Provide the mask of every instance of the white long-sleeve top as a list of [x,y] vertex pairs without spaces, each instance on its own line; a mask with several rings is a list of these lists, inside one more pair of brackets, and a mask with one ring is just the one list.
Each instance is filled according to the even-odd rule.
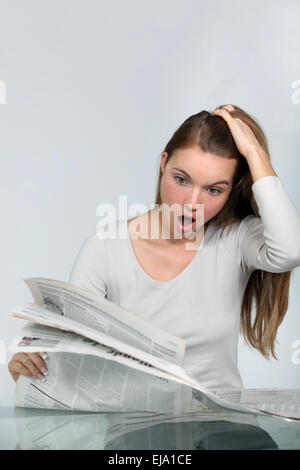
[[[241,309],[244,292],[251,273],[256,269],[277,273],[285,272],[300,265],[300,217],[278,176],[266,176],[253,183],[252,190],[259,209],[260,217],[250,215],[242,220],[222,229],[217,227],[213,220],[209,223],[201,245],[189,265],[175,277],[169,281],[163,282],[154,279],[143,270],[135,255],[127,226],[127,220],[117,220],[117,227],[125,238],[109,239],[101,236],[98,229],[87,238],[79,252],[71,272],[69,282],[88,289],[146,319],[186,341],[186,352],[183,366],[188,374],[195,378],[207,388],[239,388],[243,386],[237,363],[237,356]],[[107,231],[108,225],[102,228]]]

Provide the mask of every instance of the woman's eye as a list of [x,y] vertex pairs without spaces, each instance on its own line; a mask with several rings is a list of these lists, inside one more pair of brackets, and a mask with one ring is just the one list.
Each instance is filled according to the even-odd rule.
[[182,179],[180,180],[185,180],[187,179],[181,176],[175,176],[175,180],[176,180],[178,184],[184,184],[180,182],[179,183],[177,178]]
[[[186,178],[178,175],[174,177],[177,183],[181,185],[186,184],[184,183],[188,180]],[[217,195],[221,193],[222,193],[222,191],[216,188],[211,187],[211,188],[208,189],[215,191],[210,194],[214,195]],[[181,181],[184,180],[184,182]],[[179,178],[179,182],[178,180]]]
[[211,189],[214,191],[218,191],[213,193],[212,194],[216,195],[222,192],[222,191],[216,188],[208,188]]

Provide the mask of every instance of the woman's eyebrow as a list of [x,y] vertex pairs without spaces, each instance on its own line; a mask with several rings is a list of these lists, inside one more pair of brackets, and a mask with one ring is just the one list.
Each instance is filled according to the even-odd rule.
[[[229,181],[225,180],[216,182],[210,184],[209,186],[219,184],[225,184],[229,185],[230,184]],[[186,175],[187,177],[191,178],[189,174],[185,171],[182,169],[174,167],[171,168],[179,171],[180,171]]]

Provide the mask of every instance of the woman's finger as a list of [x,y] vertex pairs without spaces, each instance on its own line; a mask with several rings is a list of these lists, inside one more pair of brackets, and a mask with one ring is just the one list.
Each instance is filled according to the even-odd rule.
[[258,143],[253,133],[248,125],[244,122],[238,118],[232,117],[230,113],[224,109],[217,109],[212,114],[220,117],[224,119],[228,126],[234,141],[240,153],[246,158],[248,154],[252,152],[254,148],[258,147]]
[[234,123],[235,118],[233,118],[229,112],[228,110],[227,112],[227,110],[223,108],[219,108],[219,109],[214,110],[212,114],[216,114],[220,115],[225,118],[225,117],[229,120],[233,121]]
[[45,375],[48,375],[48,371],[47,366],[45,362],[40,355],[41,354],[35,353],[28,353],[29,358],[31,359],[33,363],[39,371]]
[[31,374],[30,370],[26,368],[23,364],[14,360],[13,360],[9,362],[8,369],[12,376],[14,381],[18,381],[17,380],[20,374],[27,376],[31,376]]
[[223,108],[229,111],[230,112],[231,110],[231,112],[235,110],[235,109],[231,104],[227,104],[226,106],[225,104]]
[[232,134],[240,130],[240,125],[237,121],[237,119],[232,117],[230,113],[224,109],[218,109],[212,112],[213,115],[218,115],[223,118],[226,122]]
[[233,111],[236,109],[232,106],[234,105],[228,104],[227,105],[223,105],[216,108],[217,109],[224,109],[232,112]]
[[48,359],[49,359],[47,352],[38,352],[38,353],[42,358],[43,360]]
[[31,372],[31,375],[36,376],[42,372],[40,370],[31,359],[28,353],[19,353],[15,355],[13,359],[17,362],[20,363]]

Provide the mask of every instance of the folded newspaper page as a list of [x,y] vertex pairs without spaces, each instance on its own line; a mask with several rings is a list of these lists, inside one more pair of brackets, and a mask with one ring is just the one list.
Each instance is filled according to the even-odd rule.
[[180,338],[172,335],[140,317],[108,300],[104,299],[85,289],[65,282],[39,278],[30,278],[24,280],[31,292],[35,304],[46,307],[51,313],[53,318],[60,320],[64,323],[68,322],[71,327],[77,325],[98,334],[100,339],[109,342],[111,337],[114,344],[117,340],[121,342],[125,341],[127,349],[131,346],[158,358],[162,358],[174,364],[182,365],[185,351],[185,342]]
[[300,389],[290,390],[269,389],[265,390],[207,390],[197,380],[188,376],[181,366],[184,358],[185,342],[110,301],[98,297],[87,290],[64,282],[42,278],[25,279],[35,302],[16,306],[12,310],[12,315],[28,321],[9,346],[9,350],[15,352],[47,352],[48,356],[46,360],[49,374],[44,382],[37,378],[20,375],[16,383],[14,400],[17,407],[45,408],[97,412],[160,412],[174,414],[227,410],[262,415],[267,413],[291,419],[300,419]]

